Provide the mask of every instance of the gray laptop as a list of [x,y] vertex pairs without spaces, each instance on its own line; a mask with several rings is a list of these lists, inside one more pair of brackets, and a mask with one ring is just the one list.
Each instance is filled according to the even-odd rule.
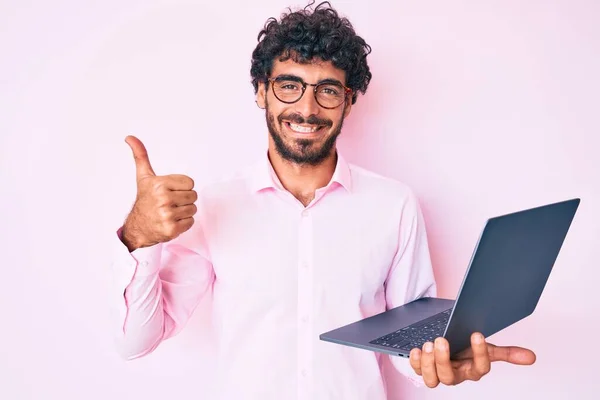
[[579,197],[488,219],[480,236],[456,300],[425,297],[320,335],[320,340],[408,358],[412,348],[421,348],[426,341],[432,341],[439,336],[449,340],[451,357],[470,346],[470,337],[473,332],[481,332],[486,338],[532,314],[537,305],[571,224],[580,202]]

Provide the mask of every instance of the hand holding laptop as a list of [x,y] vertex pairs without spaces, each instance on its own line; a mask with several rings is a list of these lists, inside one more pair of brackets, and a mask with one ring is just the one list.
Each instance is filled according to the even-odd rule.
[[536,359],[535,353],[528,349],[513,346],[501,347],[486,342],[484,337],[479,333],[474,333],[471,337],[471,347],[458,354],[456,359],[450,360],[449,342],[444,337],[438,337],[434,343],[430,342],[425,343],[422,350],[416,348],[410,351],[410,365],[418,375],[422,376],[426,385],[431,388],[435,388],[441,383],[445,385],[455,385],[467,380],[477,381],[490,371],[492,362],[502,361],[518,365],[532,365]]

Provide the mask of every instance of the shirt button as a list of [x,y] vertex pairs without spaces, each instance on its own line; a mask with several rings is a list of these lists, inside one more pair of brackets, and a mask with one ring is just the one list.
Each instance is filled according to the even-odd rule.
[[144,267],[146,267],[148,264],[148,262],[146,261],[144,261],[140,264]]
[[307,374],[306,368],[305,370],[304,368],[301,372],[301,373],[304,378],[306,378]]
[[302,323],[306,323],[308,320],[308,318],[305,314],[301,319]]
[[307,210],[303,210],[301,214],[303,218],[304,217],[308,217],[309,215],[309,211]]

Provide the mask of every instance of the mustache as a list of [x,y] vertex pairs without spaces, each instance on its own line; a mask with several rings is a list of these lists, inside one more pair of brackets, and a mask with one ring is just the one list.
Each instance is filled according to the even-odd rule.
[[334,124],[331,120],[318,118],[314,115],[309,116],[308,118],[304,118],[301,114],[293,113],[288,115],[281,115],[277,118],[280,124],[285,120],[291,122],[295,124],[306,124],[330,127]]

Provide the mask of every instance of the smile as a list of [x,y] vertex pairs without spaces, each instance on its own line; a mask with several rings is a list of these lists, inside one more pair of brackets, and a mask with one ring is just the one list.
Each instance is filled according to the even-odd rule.
[[301,125],[288,122],[285,122],[286,127],[287,127],[292,131],[296,133],[305,133],[303,134],[310,133],[314,133],[322,129],[323,127],[324,126],[310,125]]

